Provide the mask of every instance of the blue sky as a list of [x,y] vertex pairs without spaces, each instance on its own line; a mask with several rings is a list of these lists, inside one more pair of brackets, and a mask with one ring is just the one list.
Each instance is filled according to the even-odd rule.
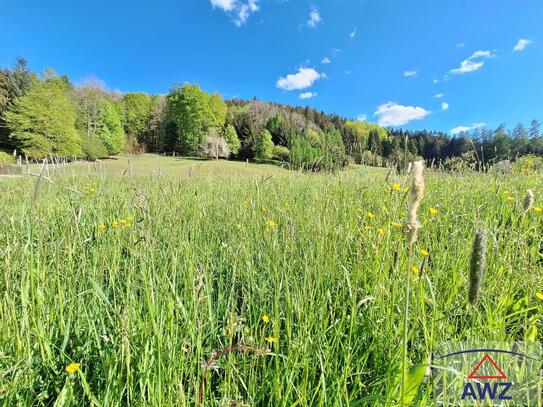
[[308,1],[294,0],[129,0],[81,2],[62,0],[41,1],[1,0],[0,27],[0,66],[10,66],[16,56],[24,56],[36,72],[52,66],[59,74],[67,74],[76,83],[95,75],[111,89],[165,94],[174,83],[197,82],[206,90],[219,92],[225,97],[253,98],[296,105],[308,105],[327,112],[410,129],[456,130],[483,125],[495,127],[504,121],[510,129],[519,121],[528,124],[535,117],[543,122],[543,0],[333,0]]

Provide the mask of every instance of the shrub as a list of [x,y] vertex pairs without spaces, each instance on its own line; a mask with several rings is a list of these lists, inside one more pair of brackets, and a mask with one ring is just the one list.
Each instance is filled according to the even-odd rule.
[[275,145],[273,148],[273,157],[278,160],[283,161],[288,161],[289,157],[289,150],[286,146]]
[[207,136],[201,143],[200,147],[200,151],[201,155],[205,158],[213,158],[218,159],[219,157],[224,158],[228,158],[230,154],[229,145],[223,137],[211,136]]
[[224,138],[226,141],[228,145],[231,154],[236,155],[237,155],[240,149],[241,145],[241,144],[235,129],[232,125],[229,125],[225,128],[224,133]]
[[272,139],[271,133],[267,130],[263,130],[258,136],[255,141],[254,148],[255,159],[271,159],[273,156],[273,151],[274,145]]
[[106,147],[102,141],[98,137],[94,136],[87,137],[82,137],[82,148],[84,156],[89,160],[95,160],[99,158],[103,158],[108,156],[108,151]]
[[0,166],[6,166],[12,164],[14,161],[14,159],[12,155],[2,151],[0,151]]

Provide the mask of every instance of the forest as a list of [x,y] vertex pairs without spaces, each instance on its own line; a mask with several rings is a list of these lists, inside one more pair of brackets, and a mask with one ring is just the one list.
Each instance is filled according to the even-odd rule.
[[506,123],[492,129],[481,127],[453,136],[437,131],[409,131],[381,126],[315,110],[310,107],[290,106],[257,100],[224,100],[219,94],[205,92],[196,84],[173,85],[167,95],[154,95],[138,92],[122,93],[108,90],[99,79],[90,79],[76,85],[66,76],[59,76],[50,68],[40,75],[30,70],[25,58],[17,58],[12,67],[0,70],[0,150],[0,159],[9,160],[14,149],[31,160],[39,160],[50,155],[93,160],[123,153],[151,152],[195,157],[224,158],[288,163],[289,168],[312,170],[333,170],[355,162],[378,166],[399,165],[420,157],[448,168],[465,167],[486,167],[499,161],[512,160],[527,154],[543,155],[543,138],[539,121],[535,119],[526,126],[521,123],[509,130]]

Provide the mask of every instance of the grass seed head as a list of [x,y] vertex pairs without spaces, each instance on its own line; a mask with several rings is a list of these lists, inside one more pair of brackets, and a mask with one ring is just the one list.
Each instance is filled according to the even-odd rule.
[[474,305],[478,302],[481,285],[486,265],[486,230],[482,228],[478,228],[475,233],[475,237],[473,243],[470,264],[470,275],[469,300],[470,304]]
[[528,211],[533,207],[534,201],[535,200],[533,191],[530,189],[528,189],[525,196],[523,203],[524,210],[527,212]]
[[412,181],[408,196],[409,198],[409,206],[407,220],[406,230],[409,248],[416,242],[418,230],[421,226],[420,222],[418,221],[417,212],[424,194],[425,185],[424,182],[424,161],[415,161],[411,168],[411,175]]

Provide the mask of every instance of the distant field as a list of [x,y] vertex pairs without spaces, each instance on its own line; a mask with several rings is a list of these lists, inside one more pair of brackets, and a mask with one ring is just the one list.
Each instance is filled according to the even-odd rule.
[[[0,405],[52,405],[62,397],[73,398],[73,405],[118,406],[248,405],[307,406],[388,405],[412,404],[432,405],[432,386],[424,374],[435,346],[443,340],[540,340],[543,303],[537,296],[542,287],[543,242],[542,185],[537,176],[448,175],[426,171],[426,193],[418,213],[423,225],[412,258],[407,257],[404,233],[407,177],[394,177],[385,182],[387,170],[359,167],[335,174],[302,174],[273,166],[224,161],[201,161],[148,155],[105,161],[101,164],[75,164],[52,171],[36,193],[36,177],[0,178]],[[478,306],[468,306],[469,264],[474,231],[480,225],[488,230],[487,265]],[[522,202],[529,187],[535,192],[535,206],[525,213]],[[73,375],[65,370],[72,362],[80,364]],[[408,382],[402,387],[402,369],[405,365]],[[127,175],[128,159],[132,161],[133,176]]]
[[[129,156],[120,156],[109,159],[99,160],[95,162],[82,162],[70,163],[66,168],[66,172],[85,174],[100,172],[110,175],[130,175],[130,167],[132,175],[177,175],[181,176],[216,175],[223,176],[280,174],[288,171],[275,165],[248,163],[239,161],[215,160],[204,160],[174,157],[151,154]],[[34,164],[30,166],[32,173],[40,170],[41,164]],[[58,172],[63,173],[65,168],[59,168]]]

